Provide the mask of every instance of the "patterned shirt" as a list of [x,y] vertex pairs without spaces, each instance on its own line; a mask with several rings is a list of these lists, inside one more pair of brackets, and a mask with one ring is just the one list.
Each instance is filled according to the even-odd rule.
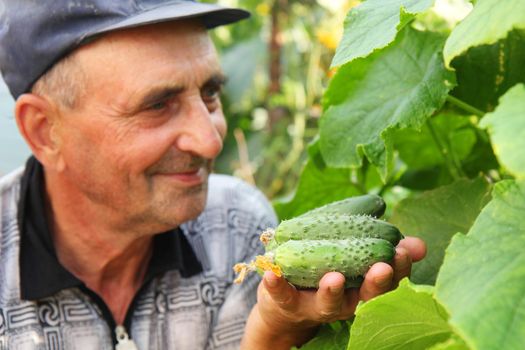
[[[100,297],[90,290],[59,264],[50,239],[46,234],[45,221],[33,220],[40,217],[38,210],[44,212],[38,201],[33,201],[23,180],[27,176],[29,161],[24,174],[23,168],[0,179],[0,350],[37,349],[57,350],[61,349],[98,350],[113,349],[117,342],[116,332],[123,329],[134,342],[139,350],[159,350],[238,349],[247,317],[256,300],[256,289],[260,278],[254,273],[240,285],[233,284],[234,274],[231,266],[238,262],[249,261],[262,252],[259,235],[265,228],[276,226],[276,217],[269,203],[259,191],[238,179],[223,175],[212,175],[209,180],[208,201],[205,209],[199,217],[170,232],[157,235],[154,240],[154,252],[148,269],[146,281],[135,297],[122,328],[116,326],[109,310]],[[28,207],[34,210],[29,212],[34,219],[27,221]],[[31,239],[31,227],[39,232]]]

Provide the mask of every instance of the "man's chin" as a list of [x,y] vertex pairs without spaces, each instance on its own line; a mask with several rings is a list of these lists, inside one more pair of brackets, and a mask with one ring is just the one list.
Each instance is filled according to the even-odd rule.
[[176,227],[183,223],[197,218],[204,210],[207,198],[207,182],[206,182],[198,186],[194,186],[187,188],[183,191],[176,191],[178,193],[163,199],[160,204],[156,206],[156,216],[160,219],[158,220],[167,226],[169,226],[168,229]]

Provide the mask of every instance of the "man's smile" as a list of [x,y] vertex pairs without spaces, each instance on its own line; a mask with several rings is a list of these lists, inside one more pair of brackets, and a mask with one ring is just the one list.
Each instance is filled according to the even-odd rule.
[[156,175],[174,182],[182,186],[195,186],[202,185],[207,179],[209,173],[206,166],[200,166],[202,167],[187,170],[170,172],[166,172],[166,171],[158,173]]

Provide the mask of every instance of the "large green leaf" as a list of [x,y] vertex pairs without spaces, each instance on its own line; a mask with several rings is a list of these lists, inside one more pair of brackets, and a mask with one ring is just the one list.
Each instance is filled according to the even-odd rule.
[[525,183],[508,180],[496,184],[493,193],[493,199],[483,210],[466,236],[461,234],[455,235],[448,249],[436,283],[436,297],[445,306],[450,316],[450,323],[473,349],[518,350],[524,348],[525,320],[525,220],[523,219],[525,211]]
[[525,0],[478,0],[473,10],[452,32],[447,41],[444,50],[444,56],[447,67],[454,58],[465,52],[471,47],[487,44],[492,44],[497,41],[506,37],[508,32],[515,28],[525,29]]
[[392,140],[388,129],[419,128],[431,114],[442,106],[449,91],[454,83],[454,75],[444,69],[439,53],[443,43],[443,38],[435,33],[421,32],[406,26],[392,45],[363,59],[358,59],[342,67],[333,78],[324,96],[325,113],[320,122],[320,146],[323,157],[330,167],[360,167],[363,153],[379,169],[383,181],[388,175],[392,161]]
[[399,131],[394,134],[394,145],[404,163],[412,169],[421,169],[430,168],[446,163],[443,154],[445,151],[448,157],[453,157],[459,161],[465,159],[470,153],[476,141],[476,135],[472,127],[469,118],[447,113],[443,113],[429,120],[420,131],[409,129],[404,129]]
[[451,338],[444,342],[433,346],[427,350],[470,350],[470,349],[466,343],[459,337],[455,335],[454,334]]
[[484,45],[471,48],[463,55],[456,58],[452,63],[457,75],[457,85],[451,93],[452,95],[484,112],[494,110],[498,100],[509,88],[520,82],[525,83],[525,69],[522,68],[525,61],[525,31],[512,30],[506,37],[491,45]]
[[444,186],[401,201],[394,209],[394,213],[389,221],[396,225],[404,234],[421,237],[427,243],[427,256],[421,262],[414,264],[411,279],[417,283],[433,284],[443,260],[445,250],[454,234],[458,232],[467,233],[474,221],[490,198],[490,191],[491,187],[486,180],[481,178],[474,180],[460,180],[448,186]]
[[431,287],[426,287],[413,285],[406,279],[400,283],[398,288],[394,291],[378,297],[360,305],[356,311],[356,316],[351,331],[348,350],[384,350],[388,349],[411,350],[421,350],[449,339],[453,333],[447,322],[447,316],[445,310],[434,300]]
[[350,182],[350,170],[346,169],[335,169],[327,167],[322,158],[318,146],[317,142],[309,147],[309,158],[301,174],[296,191],[292,199],[275,201],[274,206],[278,216],[282,220],[288,219],[299,215],[309,210],[334,201],[361,194]]
[[500,98],[500,103],[494,112],[486,115],[481,121],[480,126],[488,128],[494,151],[501,164],[517,177],[525,177],[525,154],[523,150],[525,146],[525,85],[519,84],[512,88],[504,95]]
[[365,57],[377,49],[385,47],[394,40],[398,31],[402,28],[418,13],[422,12],[431,6],[434,0],[368,0],[350,11],[345,21],[345,25],[343,37],[332,62],[332,66],[339,66],[360,57]]

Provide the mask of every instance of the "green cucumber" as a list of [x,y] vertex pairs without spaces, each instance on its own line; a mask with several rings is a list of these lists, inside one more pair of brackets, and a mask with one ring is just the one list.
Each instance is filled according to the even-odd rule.
[[380,217],[384,214],[386,207],[384,200],[380,196],[372,194],[367,194],[359,196],[351,197],[342,200],[333,202],[311,210],[299,216],[299,217],[303,217],[311,215],[328,214],[332,215],[335,214],[360,215],[369,215],[375,217]]
[[395,247],[386,240],[374,238],[362,238],[360,239],[334,240],[313,240],[289,241],[280,245],[272,252],[268,254],[269,258],[273,258],[273,263],[279,267],[287,281],[298,287],[317,288],[320,278],[328,272],[336,271],[342,273],[346,279],[345,287],[354,287],[360,285],[363,276],[372,264],[380,261],[387,262],[393,259],[395,252]]
[[278,245],[290,240],[302,240],[323,239],[327,240],[336,239],[363,238],[369,237],[385,239],[394,245],[398,244],[399,240],[403,238],[401,232],[393,225],[387,222],[367,216],[358,215],[335,214],[331,215],[322,213],[317,215],[313,215],[286,220],[281,222],[274,232],[273,238]]
[[328,272],[335,271],[342,273],[345,277],[345,287],[358,287],[362,282],[364,275],[375,262],[390,262],[395,254],[395,247],[403,236],[396,227],[371,215],[381,216],[386,208],[380,197],[373,195],[366,196],[354,197],[315,209],[293,219],[282,221],[276,229],[269,229],[262,233],[260,238],[266,247],[265,255],[257,256],[254,261],[247,263],[239,263],[234,266],[234,271],[239,274],[235,281],[240,284],[249,271],[257,271],[262,274],[266,271],[271,271],[279,276],[283,276],[296,287],[316,288],[322,276]]

